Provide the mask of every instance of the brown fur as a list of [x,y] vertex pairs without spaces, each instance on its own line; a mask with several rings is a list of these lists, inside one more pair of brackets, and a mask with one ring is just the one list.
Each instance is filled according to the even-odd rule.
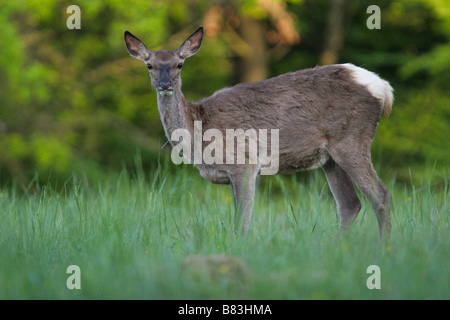
[[[370,147],[383,110],[387,117],[392,109],[392,89],[386,81],[384,99],[376,98],[368,88],[354,79],[351,69],[343,65],[321,66],[289,73],[259,82],[239,84],[233,87],[220,90],[197,103],[187,102],[181,90],[180,63],[198,51],[202,40],[203,31],[200,27],[177,51],[150,51],[136,38],[126,31],[125,40],[131,55],[142,60],[148,65],[152,65],[150,72],[153,88],[161,89],[161,75],[169,75],[173,95],[158,95],[158,106],[166,135],[169,140],[173,131],[180,128],[188,129],[193,136],[194,121],[201,121],[203,132],[212,128],[221,130],[225,138],[225,129],[279,129],[279,173],[287,173],[319,167],[323,168],[338,207],[342,229],[349,228],[361,207],[353,183],[369,198],[377,215],[380,233],[390,230],[390,195],[372,167],[370,152]],[[245,232],[249,229],[255,186],[255,180],[262,166],[247,164],[243,165],[219,164],[212,165],[198,164],[201,175],[213,183],[232,184],[236,208],[235,229]],[[203,148],[208,144],[204,141]]]

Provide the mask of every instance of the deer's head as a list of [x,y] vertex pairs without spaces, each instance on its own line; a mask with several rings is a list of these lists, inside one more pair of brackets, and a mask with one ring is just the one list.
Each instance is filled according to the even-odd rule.
[[185,59],[195,54],[199,49],[201,45],[203,36],[203,28],[199,27],[176,51],[166,50],[152,51],[147,48],[144,43],[128,31],[125,31],[124,37],[127,48],[130,54],[135,58],[142,60],[148,68],[151,79],[151,83],[161,96],[171,96],[175,87],[181,83],[180,73]]

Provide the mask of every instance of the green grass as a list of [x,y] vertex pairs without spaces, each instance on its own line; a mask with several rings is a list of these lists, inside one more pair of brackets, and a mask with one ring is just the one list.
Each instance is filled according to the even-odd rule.
[[[387,183],[388,188],[393,192],[392,220],[393,228],[389,243],[380,241],[375,215],[366,200],[354,226],[348,234],[339,236],[335,204],[322,173],[318,171],[304,183],[296,176],[260,178],[250,232],[246,237],[236,237],[233,230],[234,211],[230,187],[213,185],[200,178],[196,170],[186,166],[176,168],[173,172],[165,169],[133,176],[124,171],[119,177],[94,185],[73,177],[59,192],[49,187],[39,187],[33,195],[25,194],[16,187],[0,189],[0,299],[450,299],[449,256],[449,220],[450,202],[448,173],[442,177],[443,182],[437,190],[425,182],[422,187],[408,188]],[[68,265],[78,265],[81,270],[81,290],[69,290],[66,286]],[[368,290],[366,268],[371,265],[379,265],[381,272],[381,290]],[[222,254],[235,259],[216,264],[207,262],[209,258]],[[192,256],[197,257],[194,262],[186,263]],[[237,260],[239,265],[237,269],[232,266]]]

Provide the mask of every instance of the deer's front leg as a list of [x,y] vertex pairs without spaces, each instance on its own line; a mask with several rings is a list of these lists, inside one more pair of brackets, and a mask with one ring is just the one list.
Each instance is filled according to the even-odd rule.
[[250,225],[255,191],[256,178],[259,170],[259,167],[255,165],[245,166],[241,172],[230,174],[230,178],[233,192],[235,207],[235,232],[238,233],[245,234],[248,230]]

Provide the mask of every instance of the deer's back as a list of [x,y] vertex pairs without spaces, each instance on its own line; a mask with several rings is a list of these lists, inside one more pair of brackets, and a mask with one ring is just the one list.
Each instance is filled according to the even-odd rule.
[[233,87],[222,89],[210,97],[200,102],[204,116],[204,130],[211,128],[222,129],[279,129],[280,171],[294,171],[319,166],[326,160],[326,150],[331,144],[335,144],[352,135],[370,141],[372,140],[382,112],[382,101],[363,84],[356,79],[353,68],[366,72],[384,82],[374,74],[352,65],[331,65],[311,68],[285,74],[259,82],[239,84]]

